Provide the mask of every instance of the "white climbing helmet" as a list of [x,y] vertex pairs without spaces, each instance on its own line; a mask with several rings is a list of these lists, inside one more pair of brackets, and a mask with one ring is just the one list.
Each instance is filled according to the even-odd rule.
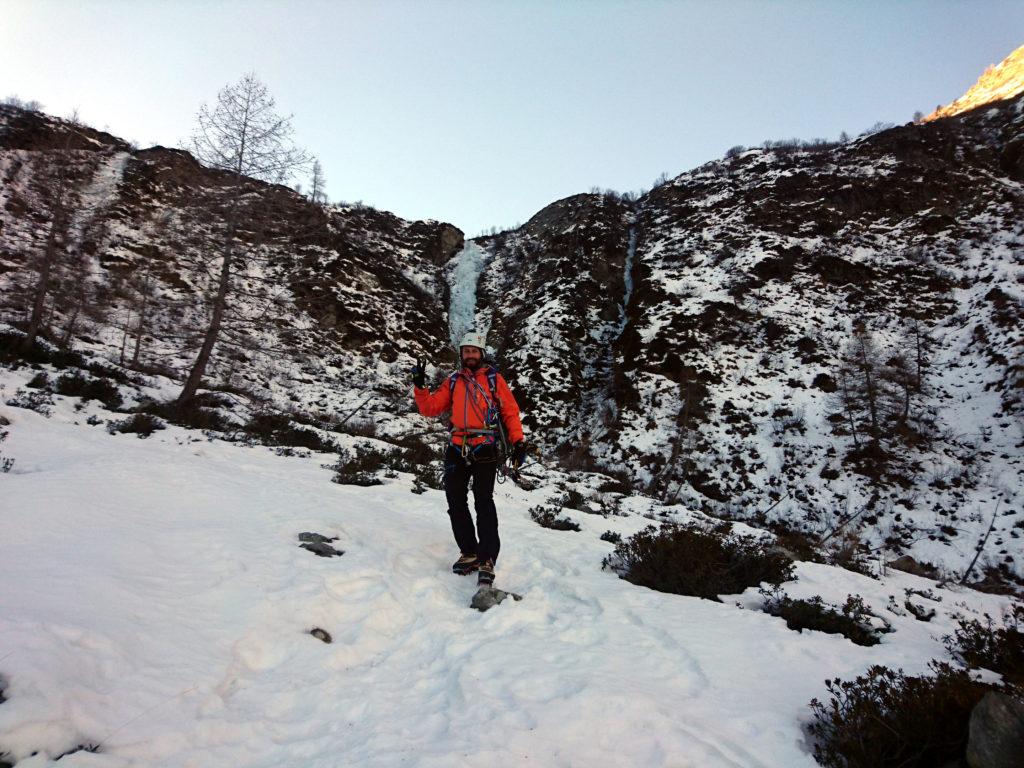
[[472,346],[480,348],[482,351],[486,350],[486,334],[475,332],[469,332],[464,334],[459,344],[459,349],[465,346]]

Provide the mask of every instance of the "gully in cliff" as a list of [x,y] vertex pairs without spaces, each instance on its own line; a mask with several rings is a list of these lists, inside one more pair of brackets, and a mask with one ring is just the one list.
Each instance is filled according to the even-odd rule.
[[[451,431],[444,457],[444,484],[453,533],[461,555],[453,565],[453,572],[462,575],[478,570],[478,585],[490,586],[494,579],[494,567],[500,548],[497,515],[493,494],[495,480],[507,461],[509,474],[516,474],[525,459],[526,449],[518,406],[505,380],[493,365],[484,360],[486,344],[484,334],[470,332],[462,338],[459,349],[462,368],[451,374],[443,385],[432,393],[426,387],[426,370],[422,358],[412,370],[415,402],[421,414],[432,417],[450,412]],[[468,505],[468,490],[472,478],[476,525],[475,529]]]

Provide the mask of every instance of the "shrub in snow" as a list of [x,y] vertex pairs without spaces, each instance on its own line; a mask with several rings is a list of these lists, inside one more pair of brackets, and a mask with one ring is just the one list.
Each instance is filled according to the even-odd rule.
[[323,438],[316,432],[310,429],[295,425],[291,419],[285,414],[268,412],[255,415],[243,428],[245,432],[257,438],[265,445],[281,445],[304,448],[326,452],[333,452],[337,450],[337,446],[330,440]]
[[597,488],[598,493],[619,493],[625,495],[631,494],[633,490],[628,474],[624,472],[618,473],[605,470],[601,470],[602,474],[610,475],[610,479],[603,481]]
[[335,471],[335,475],[332,479],[334,483],[362,486],[364,487],[383,484],[381,480],[375,476],[377,472],[389,466],[388,461],[394,459],[387,454],[362,446],[357,446],[354,451],[343,451],[336,464],[332,467]]
[[825,548],[825,560],[828,564],[833,565],[874,578],[878,576],[867,556],[867,548],[857,530],[849,530],[832,539]]
[[360,421],[350,420],[332,427],[332,431],[359,437],[377,438],[378,436],[376,425],[371,421]]
[[589,508],[588,500],[579,492],[571,488],[566,490],[562,498],[559,502],[560,506],[588,512]]
[[611,543],[616,544],[621,543],[622,539],[621,534],[610,530],[609,530],[600,535],[600,539]]
[[440,462],[434,462],[430,464],[418,466],[414,472],[414,483],[419,487],[424,489],[444,490],[443,475],[443,468]]
[[579,492],[571,488],[565,490],[564,496],[555,503],[562,507],[580,511],[588,514],[606,516],[613,513],[613,507],[602,498],[590,498]]
[[175,401],[165,403],[153,402],[147,402],[140,407],[140,411],[162,418],[168,422],[192,429],[223,431],[230,429],[232,425],[220,412],[211,408],[202,407],[194,404],[180,407]]
[[288,446],[276,446],[273,451],[275,455],[283,457],[292,457],[309,458],[311,454],[306,450],[297,450]]
[[28,388],[46,390],[50,390],[50,381],[47,374],[40,372],[27,382],[25,386]]
[[953,635],[945,638],[946,647],[952,655],[971,669],[984,668],[1001,674],[1006,682],[1018,686],[1024,692],[1024,605],[1017,604],[1004,617],[1003,626],[997,626],[991,617],[986,614],[984,623],[977,620],[960,619]]
[[[415,471],[411,468],[418,466],[437,466],[439,453],[437,445],[413,439],[405,442],[398,441],[399,445],[403,445],[402,460],[409,469],[402,471]],[[395,467],[402,470],[401,466]]]
[[836,768],[933,768],[962,760],[966,752],[971,711],[991,686],[973,680],[968,673],[950,666],[933,662],[934,677],[907,677],[903,672],[876,665],[851,682],[836,678],[825,682],[831,700],[824,703],[815,698],[810,704],[814,719],[807,727],[815,740],[814,757],[820,764]]
[[800,631],[804,629],[815,630],[831,634],[840,634],[860,646],[871,646],[880,642],[877,630],[870,624],[870,618],[874,616],[859,596],[848,596],[847,600],[840,609],[825,604],[821,596],[814,596],[807,600],[793,599],[778,590],[770,591],[761,590],[767,598],[763,606],[764,612],[784,619],[789,629]]
[[793,577],[791,560],[787,556],[769,548],[764,540],[730,534],[732,524],[725,522],[713,527],[692,522],[684,524],[663,524],[660,529],[650,526],[617,545],[612,555],[605,559],[603,565],[619,573],[620,577],[638,585],[661,591],[719,601],[718,594],[738,594],[749,587],[765,583],[777,585]]
[[77,367],[85,367],[86,362],[83,356],[76,352],[60,349],[56,346],[38,338],[30,349],[24,349],[25,334],[19,331],[7,330],[0,333],[0,362],[17,365],[22,364],[51,364],[58,368]]
[[13,398],[7,399],[6,404],[13,407],[28,409],[38,413],[46,417],[50,416],[52,412],[53,400],[49,393],[42,391],[36,391],[30,392],[23,389],[17,389]]
[[775,546],[794,560],[814,562],[822,562],[823,558],[818,549],[818,537],[812,535],[792,526],[784,520],[771,521],[763,520],[757,520],[761,524],[770,529],[776,536]]
[[166,425],[161,419],[145,413],[137,413],[123,420],[111,422],[107,425],[107,430],[110,434],[121,433],[129,433],[136,434],[141,438],[148,437],[156,431],[165,429]]
[[570,531],[580,531],[580,525],[567,518],[559,517],[561,510],[559,507],[546,507],[539,505],[529,510],[530,515],[533,520],[543,527],[555,530]]
[[918,621],[928,622],[936,616],[936,610],[933,608],[929,609],[916,604],[909,599],[904,601],[904,608],[914,616]]
[[117,386],[106,380],[88,378],[77,372],[72,372],[59,377],[55,386],[56,394],[79,397],[84,400],[97,400],[110,410],[115,410],[123,405],[123,398]]
[[[15,462],[13,458],[4,457],[0,452],[0,473],[7,473],[11,471]],[[2,429],[2,426],[8,422],[0,416],[0,443],[3,443],[9,435],[8,431]],[[0,678],[0,702],[3,702],[3,682]]]
[[193,407],[199,407],[213,409],[220,409],[231,410],[237,403],[237,399],[225,392],[204,391],[197,394],[190,402]]
[[[905,598],[903,607],[919,621],[928,622],[935,617],[937,613],[934,607],[930,608],[925,605],[919,604],[912,599],[916,596],[935,603],[941,602],[942,598],[930,590],[924,590],[909,588],[904,588]],[[890,603],[895,603],[895,597],[890,595]],[[894,613],[899,613],[890,606],[890,610]]]

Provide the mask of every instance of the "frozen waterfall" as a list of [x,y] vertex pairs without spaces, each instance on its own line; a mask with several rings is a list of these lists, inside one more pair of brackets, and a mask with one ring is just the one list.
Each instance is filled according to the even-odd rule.
[[475,317],[477,284],[480,276],[490,258],[488,251],[472,241],[467,241],[464,247],[448,264],[447,276],[450,292],[449,321],[450,338],[453,345],[457,345],[462,336],[469,331],[479,331],[486,332],[487,328],[478,328]]

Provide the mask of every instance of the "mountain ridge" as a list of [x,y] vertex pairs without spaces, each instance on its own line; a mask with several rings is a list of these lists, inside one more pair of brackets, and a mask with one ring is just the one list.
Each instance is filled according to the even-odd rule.
[[[519,229],[473,240],[489,254],[477,284],[477,316],[523,408],[530,439],[567,468],[616,475],[636,490],[718,516],[795,527],[821,538],[839,527],[863,548],[963,568],[998,496],[1003,505],[984,567],[1014,579],[1021,574],[1020,423],[1021,271],[1024,162],[1020,153],[1021,97],[988,108],[821,147],[778,146],[748,150],[680,174],[637,199],[611,194],[579,194],[548,204]],[[447,266],[465,241],[461,230],[439,222],[411,222],[363,206],[316,206],[286,187],[248,186],[267,205],[260,231],[244,235],[260,263],[239,276],[236,324],[207,376],[210,388],[247,394],[256,409],[273,407],[331,424],[363,403],[355,422],[385,438],[438,429],[410,411],[406,368],[416,356],[450,366]],[[4,286],[6,320],[17,323],[52,213],[37,187],[44,165],[55,158],[79,186],[97,196],[67,241],[67,282],[79,274],[103,298],[94,317],[78,314],[73,293],[50,309],[50,335],[57,340],[69,327],[78,345],[116,359],[128,339],[141,336],[143,370],[180,379],[203,321],[220,178],[182,151],[158,147],[139,150],[107,134],[77,127],[70,136],[59,121],[6,108],[0,142],[0,281]],[[855,416],[852,434],[835,402],[845,351],[860,329],[869,329],[879,349],[894,354],[916,322],[935,335],[934,394],[909,390],[900,439],[878,438],[874,454],[853,446],[866,415]],[[150,328],[132,333],[138,274],[151,272],[158,287]]]
[[983,107],[993,102],[1010,99],[1024,92],[1024,44],[1011,53],[998,64],[990,65],[974,84],[963,95],[947,105],[939,107],[922,120],[926,122],[946,117],[951,117],[975,109]]

